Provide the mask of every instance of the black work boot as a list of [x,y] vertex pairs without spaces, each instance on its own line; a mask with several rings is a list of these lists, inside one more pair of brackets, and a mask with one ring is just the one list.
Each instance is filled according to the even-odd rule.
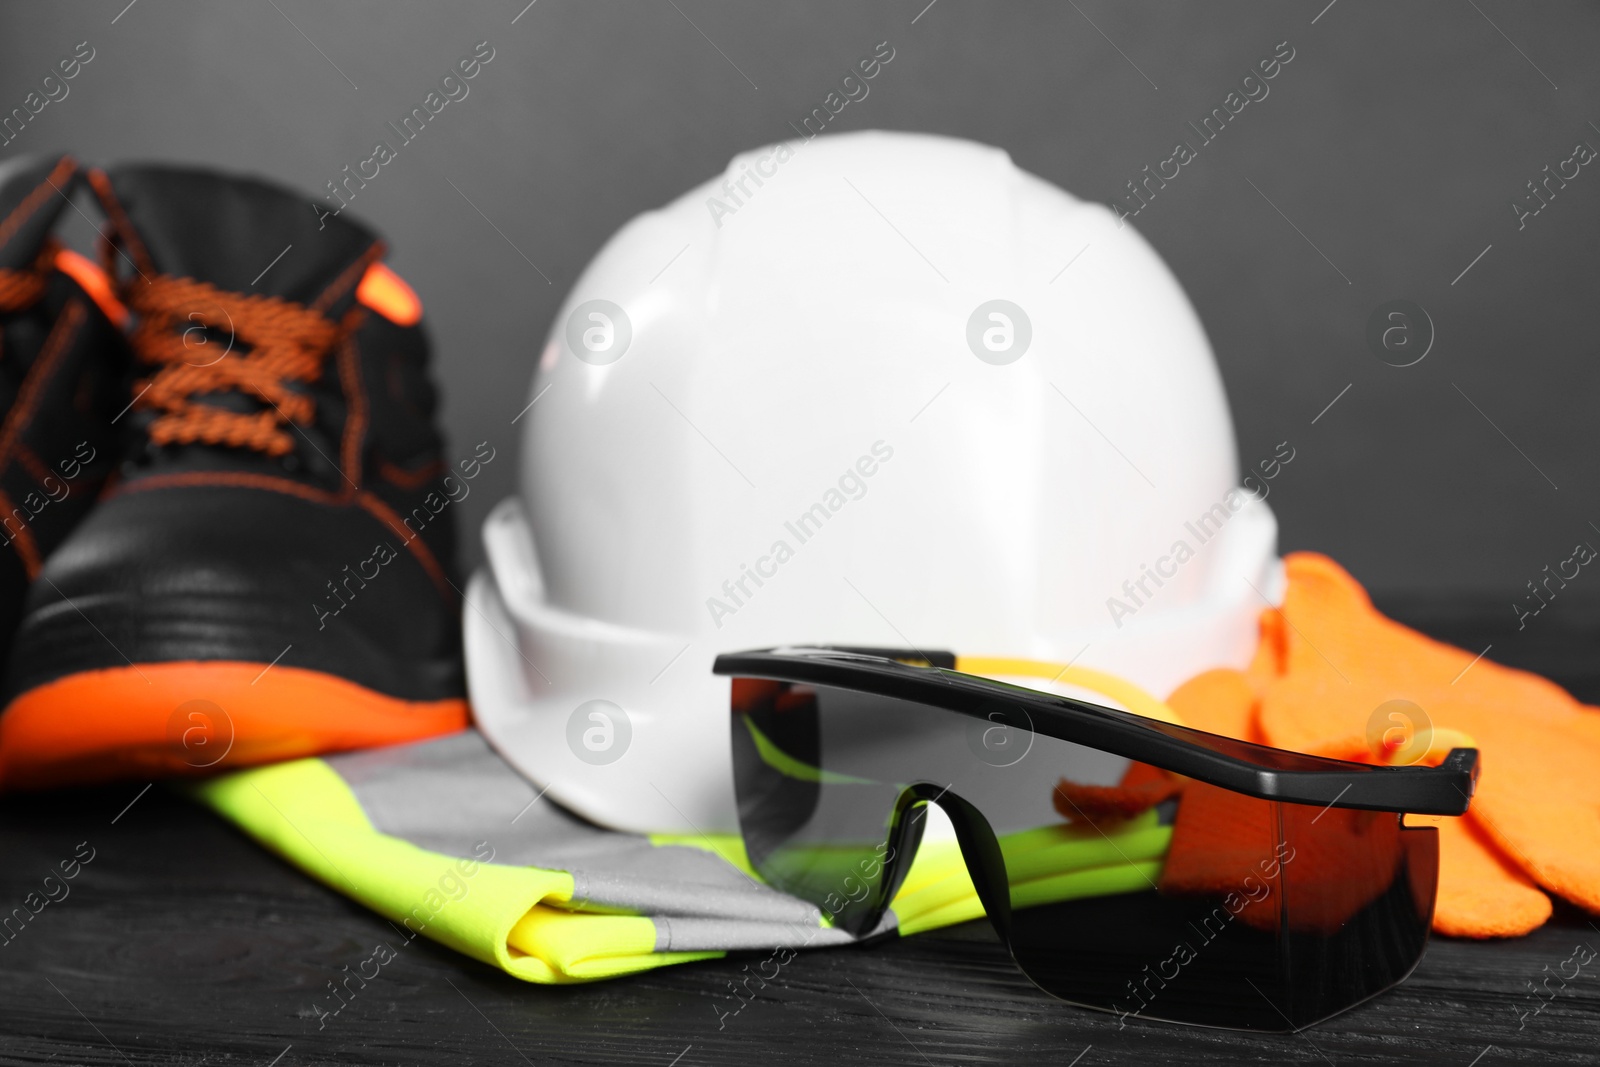
[[451,487],[481,468],[482,455],[461,460],[456,472],[443,462],[419,305],[402,282],[378,263],[385,249],[369,230],[274,185],[197,169],[137,165],[88,175],[108,219],[120,295],[136,319],[130,337],[137,368],[118,483],[47,562],[32,590],[14,643],[0,723],[0,786],[18,788],[223,768],[426,737],[462,728],[467,722],[460,657]]
[[70,157],[20,159],[0,167],[0,651],[9,646],[28,588],[55,547],[69,534],[93,503],[113,462],[112,420],[117,415],[128,363],[124,339],[107,315],[123,315],[111,294],[109,279],[88,260],[62,248],[50,234],[79,181],[78,166]]

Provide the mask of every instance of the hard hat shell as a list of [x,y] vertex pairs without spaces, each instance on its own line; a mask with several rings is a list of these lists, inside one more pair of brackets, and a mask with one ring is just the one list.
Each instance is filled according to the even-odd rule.
[[482,531],[489,566],[474,576],[464,617],[470,692],[480,728],[504,756],[566,806],[604,825],[636,831],[734,831],[727,680],[709,672],[718,652],[797,643],[910,647],[1081,663],[1124,676],[1160,696],[1203,669],[1248,663],[1264,599],[1277,597],[1276,524],[1265,502],[1240,489],[1227,401],[1202,327],[1170,271],[1130,226],[1016,167],[1004,151],[952,138],[865,131],[767,147],[735,158],[724,175],[625,225],[596,256],[561,308],[539,361],[521,423],[520,494],[495,508]]

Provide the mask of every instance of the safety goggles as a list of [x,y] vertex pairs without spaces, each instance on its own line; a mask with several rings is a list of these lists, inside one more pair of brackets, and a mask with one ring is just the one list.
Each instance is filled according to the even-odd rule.
[[[1466,811],[1477,777],[1477,750],[1454,748],[1437,767],[1385,767],[1325,759],[1243,742],[1181,726],[1169,708],[1128,684],[1091,671],[1023,661],[956,658],[953,654],[864,649],[783,648],[720,655],[713,671],[732,678],[732,740],[739,819],[749,861],[767,882],[822,909],[834,925],[864,939],[895,932],[891,904],[917,853],[930,803],[947,815],[977,898],[1022,971],[1045,992],[1078,1005],[1131,1017],[1261,1031],[1296,1030],[1336,1014],[1404,980],[1424,951],[1434,906],[1439,856],[1435,829],[1405,826],[1402,813],[1458,815]],[[1039,676],[1099,691],[1138,714],[966,673]]]

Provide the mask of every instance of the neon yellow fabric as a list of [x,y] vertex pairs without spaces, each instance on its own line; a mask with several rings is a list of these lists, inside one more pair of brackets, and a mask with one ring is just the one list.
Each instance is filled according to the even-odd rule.
[[190,787],[193,795],[267,847],[319,880],[401,925],[410,936],[421,934],[525,980],[544,983],[581,981],[614,976],[721,953],[654,953],[655,927],[647,917],[581,914],[559,909],[572,900],[572,877],[564,872],[463,860],[427,851],[374,830],[345,782],[321,759],[307,759],[225,775]]
[[855,776],[828,771],[805,763],[791,756],[775,744],[757,727],[749,716],[740,716],[739,720],[750,735],[762,760],[784,775],[802,781],[827,784],[871,784],[871,780]]
[[[410,938],[421,934],[524,980],[547,984],[591,981],[724,954],[720,952],[655,952],[656,926],[650,917],[601,913],[573,905],[573,878],[565,872],[492,863],[491,855],[465,860],[422,849],[373,828],[346,782],[324,760],[308,759],[230,774],[187,787],[192,796],[310,875],[399,924]],[[1013,880],[1012,899],[1019,906],[1083,895],[1142,890],[1158,878],[1171,833],[1151,812],[1116,830],[1110,839],[1083,828],[1052,826],[1005,836],[1000,844]],[[910,934],[976,918],[984,914],[954,840],[927,843],[918,853],[892,906],[902,933]],[[654,836],[651,843],[697,846],[754,876],[737,835]]]
[[[1173,829],[1157,824],[1158,814],[1152,809],[1105,835],[1091,827],[1059,825],[1043,827],[1001,837],[999,842],[1011,883],[1011,902],[1018,908],[1088,896],[1145,890],[1158,881]],[[908,935],[978,918],[985,914],[955,840],[923,844],[892,905],[902,934]]]

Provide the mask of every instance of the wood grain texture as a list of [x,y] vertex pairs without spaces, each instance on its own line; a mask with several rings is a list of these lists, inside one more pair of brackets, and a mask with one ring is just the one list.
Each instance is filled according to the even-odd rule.
[[[1117,1020],[1055,1002],[1029,986],[983,923],[867,948],[802,953],[741,1008],[729,989],[763,954],[679,967],[595,985],[554,988],[529,986],[426,941],[411,942],[340,1014],[320,1026],[312,1005],[326,1002],[326,984],[367,957],[380,940],[400,943],[384,920],[300,875],[212,816],[157,787],[118,817],[140,788],[132,787],[4,799],[0,804],[0,911],[10,911],[84,840],[96,850],[63,900],[48,905],[0,950],[0,1064],[240,1064],[285,1067],[306,1064],[575,1064],[743,1065],[772,1061],[799,1064],[1073,1064],[1213,1064],[1592,1064],[1600,1059],[1600,967],[1592,963],[1535,1017],[1527,985],[1554,971],[1582,941],[1600,948],[1600,920],[1558,903],[1554,921],[1528,938],[1494,944],[1434,939],[1417,972],[1399,988],[1301,1035],[1259,1036]],[[1596,616],[1548,621],[1538,634],[1507,635],[1509,612],[1483,606],[1420,602],[1386,607],[1474,650],[1497,641],[1494,658],[1513,663],[1534,658],[1542,670],[1595,701]]]

